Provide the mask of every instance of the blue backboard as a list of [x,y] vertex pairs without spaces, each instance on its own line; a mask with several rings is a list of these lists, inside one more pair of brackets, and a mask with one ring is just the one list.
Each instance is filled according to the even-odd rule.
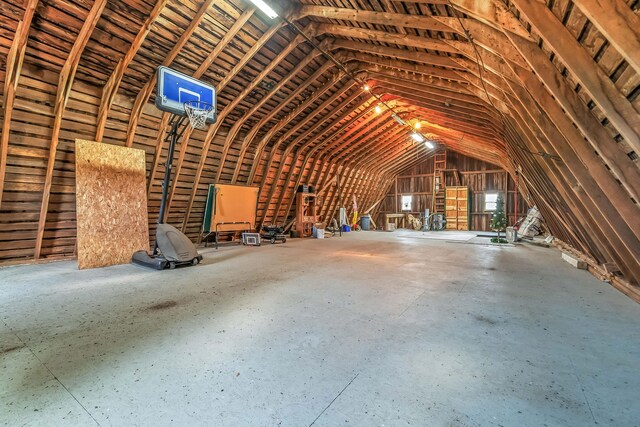
[[216,120],[216,93],[214,87],[198,80],[176,71],[168,67],[160,66],[157,71],[158,82],[157,81],[158,91],[155,102],[156,106],[161,110],[183,116],[186,115],[184,108],[184,103],[190,101],[199,101],[208,103],[214,106],[207,119],[207,123],[214,123]]

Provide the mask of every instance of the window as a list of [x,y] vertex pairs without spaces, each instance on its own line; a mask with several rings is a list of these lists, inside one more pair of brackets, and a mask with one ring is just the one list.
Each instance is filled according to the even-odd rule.
[[403,195],[401,200],[402,204],[402,211],[411,211],[412,203],[412,195]]
[[495,211],[496,209],[496,205],[498,194],[499,193],[492,192],[488,192],[486,193],[485,194],[485,203],[484,210],[487,211]]

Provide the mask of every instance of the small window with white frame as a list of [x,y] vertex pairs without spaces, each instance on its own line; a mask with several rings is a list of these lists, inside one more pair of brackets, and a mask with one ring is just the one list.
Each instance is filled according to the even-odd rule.
[[402,209],[402,211],[411,211],[412,205],[412,195],[402,195],[401,203]]
[[495,211],[497,206],[497,202],[498,194],[497,192],[487,192],[485,193],[484,206],[484,210],[487,211]]

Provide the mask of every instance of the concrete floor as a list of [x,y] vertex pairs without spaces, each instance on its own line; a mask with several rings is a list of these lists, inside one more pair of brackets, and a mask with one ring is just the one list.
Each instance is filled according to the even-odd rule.
[[361,232],[324,240],[289,240],[286,244],[205,249],[204,266],[160,272],[129,265],[77,272],[74,261],[0,269],[0,425],[64,425],[353,426],[576,426],[601,425],[632,426],[640,424],[640,307],[608,285],[561,261],[559,251],[526,245],[499,247],[468,242],[425,239],[422,233],[400,231],[395,233]]

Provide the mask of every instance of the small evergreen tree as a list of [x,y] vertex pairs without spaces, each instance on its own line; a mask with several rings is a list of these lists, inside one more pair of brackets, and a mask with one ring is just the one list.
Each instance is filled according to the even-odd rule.
[[505,231],[507,224],[507,219],[504,212],[504,202],[502,197],[502,193],[498,193],[496,203],[496,208],[494,213],[491,219],[490,225],[493,230],[497,231],[497,237],[494,242],[498,243],[502,243],[500,236],[500,231]]

